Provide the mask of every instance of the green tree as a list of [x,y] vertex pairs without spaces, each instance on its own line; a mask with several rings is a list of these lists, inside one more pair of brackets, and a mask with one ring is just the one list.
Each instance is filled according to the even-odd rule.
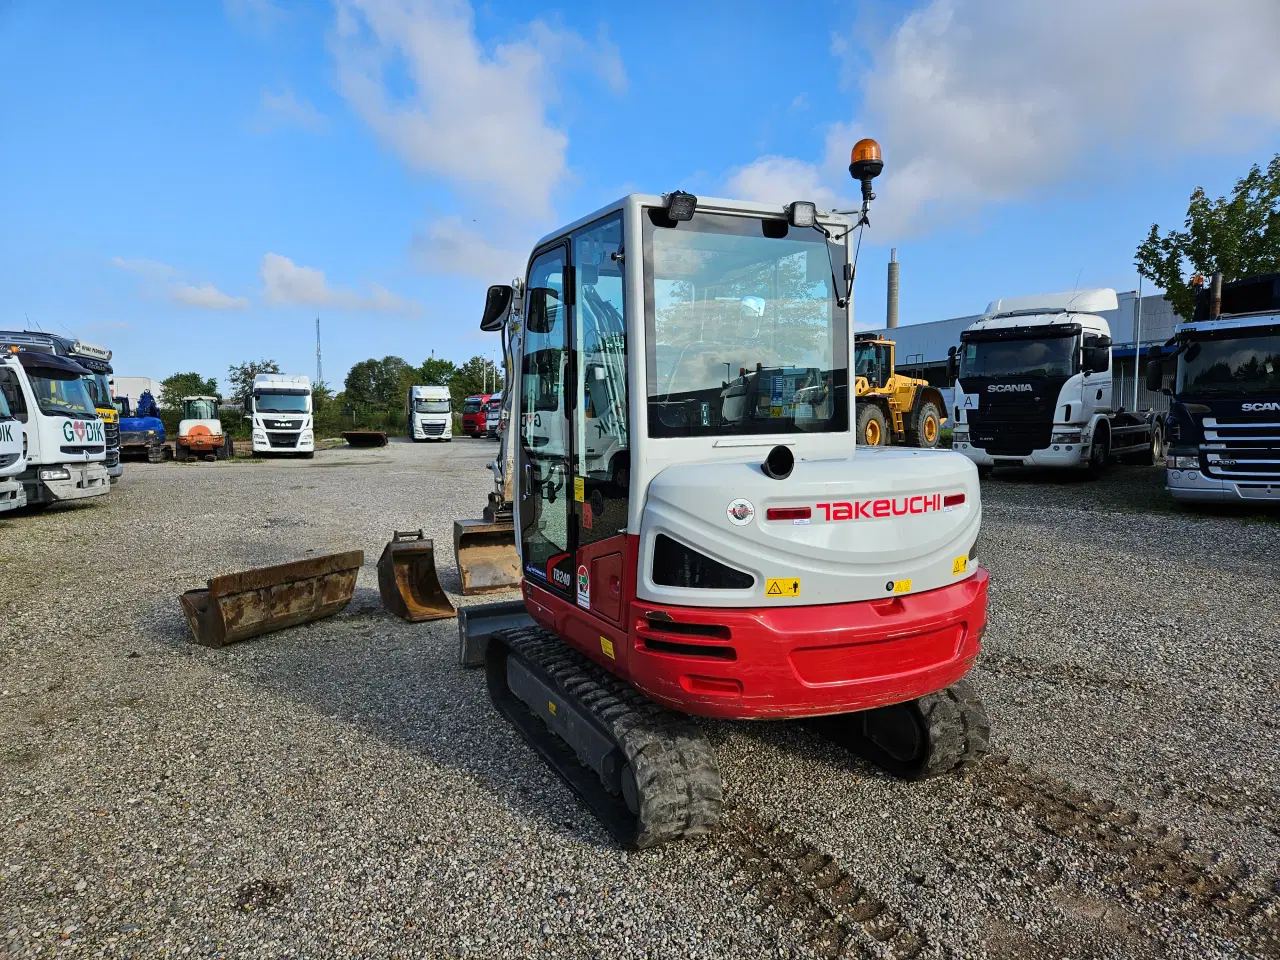
[[357,407],[379,408],[385,410],[399,408],[418,371],[400,357],[388,356],[380,360],[372,359],[359,362],[350,369],[344,381],[346,400]]
[[217,382],[212,378],[204,378],[199,373],[189,372],[187,373],[176,373],[161,381],[161,391],[157,401],[163,407],[173,409],[179,407],[183,396],[201,396],[218,395]]
[[[448,382],[451,397],[455,410],[460,410],[462,402],[468,397],[486,392],[486,369],[487,373],[488,392],[494,392],[501,387],[493,385],[494,375],[491,361],[481,356],[474,356],[456,368]],[[499,380],[502,375],[499,370]]]
[[229,367],[229,381],[231,385],[231,395],[228,399],[246,406],[249,398],[252,394],[254,378],[259,374],[277,374],[281,372],[279,366],[275,361],[267,359],[254,362],[250,361]]
[[440,386],[447,386],[457,371],[457,367],[452,361],[436,358],[432,356],[423,362],[419,370],[419,378],[417,383],[421,385]]
[[1229,197],[1211,200],[1200,186],[1191,195],[1183,230],[1171,230],[1161,237],[1158,225],[1153,224],[1146,240],[1139,246],[1134,260],[1141,275],[1163,287],[1177,315],[1190,320],[1194,309],[1194,276],[1222,272],[1226,281],[1280,270],[1280,153],[1263,170],[1255,164],[1244,178],[1237,180]]

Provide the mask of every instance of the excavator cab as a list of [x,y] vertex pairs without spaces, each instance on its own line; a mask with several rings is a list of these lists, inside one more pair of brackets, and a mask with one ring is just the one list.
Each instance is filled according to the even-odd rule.
[[[713,751],[690,716],[742,719],[824,718],[824,731],[903,778],[918,778],[952,770],[985,750],[986,716],[967,681],[985,622],[987,576],[975,560],[981,512],[976,471],[965,456],[879,449],[853,454],[855,350],[850,335],[850,220],[801,201],[785,206],[700,198],[679,191],[664,196],[630,195],[539,242],[519,283],[490,288],[482,329],[502,330],[508,352],[509,484],[524,614],[505,604],[468,608],[460,619],[461,662],[484,665],[495,705],[626,846],[643,847],[713,829],[723,799]],[[878,148],[855,158],[855,171],[878,170]]]

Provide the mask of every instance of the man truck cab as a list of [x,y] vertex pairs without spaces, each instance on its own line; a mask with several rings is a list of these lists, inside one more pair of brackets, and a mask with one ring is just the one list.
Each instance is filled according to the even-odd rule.
[[1106,321],[1096,313],[1118,309],[1115,291],[1105,289],[992,300],[983,317],[962,332],[959,352],[952,351],[950,364],[955,382],[953,448],[969,457],[981,469],[1010,465],[1056,468],[1086,468],[1097,474],[1115,456],[1151,456],[1156,438],[1148,418],[1113,408],[1110,330]]
[[444,386],[415,386],[409,388],[406,415],[409,439],[415,442],[426,439],[450,441],[452,437],[452,415],[451,400],[448,388]]
[[[21,508],[28,502],[20,476],[26,469],[25,440],[22,422],[14,416],[5,398],[4,392],[0,390],[0,512]],[[0,354],[0,370],[17,373],[18,361],[10,354]]]
[[90,371],[69,358],[11,343],[3,346],[17,362],[0,367],[0,388],[11,414],[23,423],[27,450],[26,469],[19,474],[29,507],[43,508],[57,502],[102,495],[111,491],[106,466],[105,428],[95,409],[84,380]]
[[[1209,290],[1199,291],[1192,321],[1179,324],[1170,343],[1150,348],[1148,356],[1147,387],[1171,395],[1170,409],[1160,423],[1167,441],[1165,462],[1167,491],[1179,501],[1267,501],[1280,504],[1280,274],[1269,274],[1223,284],[1218,274]],[[1165,368],[1176,374],[1172,390],[1162,384]]]
[[314,456],[314,434],[311,383],[308,377],[277,374],[259,374],[255,377],[249,415],[252,421],[252,452],[256,456],[266,453],[299,454],[307,459]]

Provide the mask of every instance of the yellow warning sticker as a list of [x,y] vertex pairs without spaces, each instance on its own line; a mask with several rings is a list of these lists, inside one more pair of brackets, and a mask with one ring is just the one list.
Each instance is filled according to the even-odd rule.
[[953,575],[964,573],[967,569],[967,556],[962,556],[954,559],[952,569]]
[[771,418],[779,418],[783,417],[784,413],[783,407],[779,406],[772,406],[771,409]]
[[550,714],[555,715],[557,708],[555,703],[551,701],[548,701],[548,709]]
[[574,498],[576,502],[585,502],[585,479],[581,477],[574,477]]
[[778,598],[785,597],[798,597],[800,593],[801,582],[799,578],[768,578],[766,582],[766,596]]
[[893,594],[902,594],[910,591],[912,584],[912,579],[905,579],[893,581]]
[[613,644],[608,638],[601,636],[600,639],[600,644],[602,652],[611,659],[616,659]]

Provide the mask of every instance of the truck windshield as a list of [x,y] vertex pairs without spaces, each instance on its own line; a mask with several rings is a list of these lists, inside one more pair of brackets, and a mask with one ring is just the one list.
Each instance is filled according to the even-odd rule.
[[1074,334],[1057,337],[964,342],[962,346],[959,378],[1023,377],[1038,376],[1071,377],[1075,372],[1076,338]]
[[473,414],[481,411],[481,402],[479,398],[469,398],[464,401],[463,413]]
[[28,370],[28,377],[38,405],[43,414],[53,416],[65,416],[88,419],[96,418],[96,410],[84,380],[79,378],[67,380],[48,378],[40,375],[34,370]]
[[691,221],[675,224],[655,209],[643,222],[649,431],[652,437],[757,433],[834,432],[848,430],[847,313],[837,302],[832,273],[842,277],[846,255],[844,244],[831,244],[815,229],[789,227],[784,221],[697,213]]
[[309,411],[310,405],[310,394],[263,391],[254,393],[255,403],[255,408],[258,412],[277,413],[305,413]]
[[449,413],[451,409],[451,402],[448,400],[429,400],[420,398],[415,400],[414,407],[415,412],[420,413]]
[[1178,357],[1176,391],[1179,396],[1231,396],[1280,395],[1280,329],[1267,333],[1225,338],[1219,337],[1191,340]]
[[107,375],[102,373],[98,373],[82,378],[85,384],[95,408],[106,410],[112,409],[114,405],[111,396]]
[[0,419],[6,419],[4,420],[14,419],[3,391],[0,391]]

